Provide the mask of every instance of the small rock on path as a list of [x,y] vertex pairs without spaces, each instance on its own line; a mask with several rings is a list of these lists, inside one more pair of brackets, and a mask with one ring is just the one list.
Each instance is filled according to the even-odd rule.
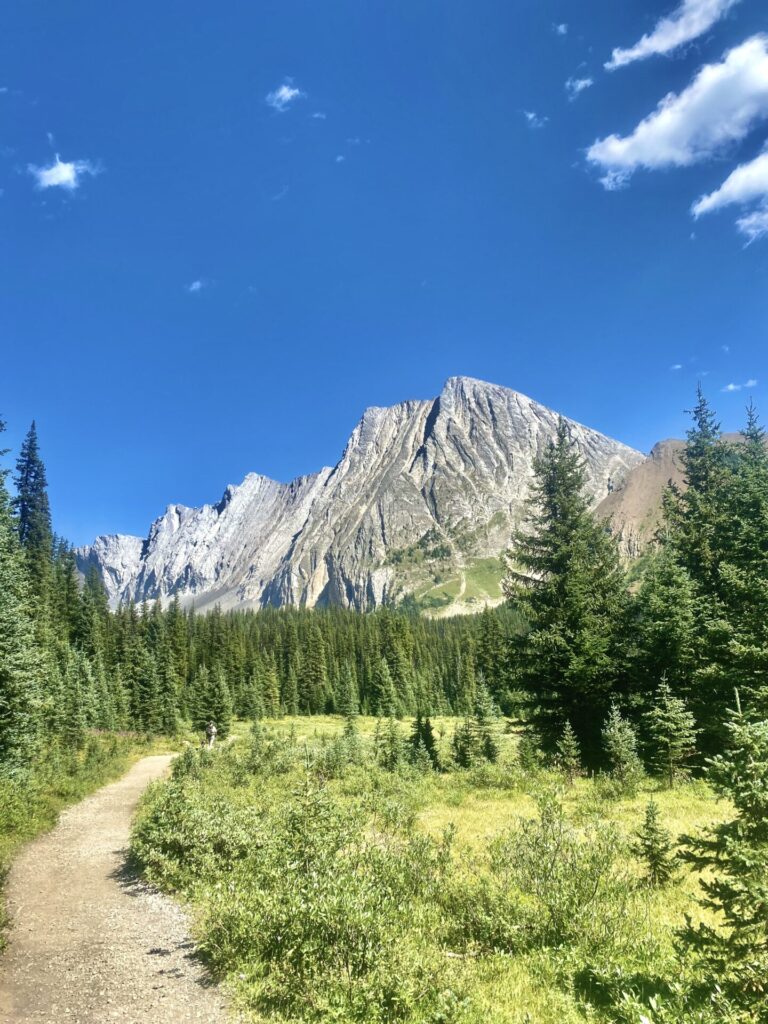
[[7,898],[12,921],[8,950],[0,958],[0,1024],[186,1024],[190,1022],[224,1022],[229,1020],[226,997],[210,980],[196,957],[184,911],[131,874],[126,865],[131,819],[139,798],[148,783],[166,774],[172,756],[164,755],[143,758],[122,778],[64,812],[54,830],[29,845],[17,858],[8,877]]

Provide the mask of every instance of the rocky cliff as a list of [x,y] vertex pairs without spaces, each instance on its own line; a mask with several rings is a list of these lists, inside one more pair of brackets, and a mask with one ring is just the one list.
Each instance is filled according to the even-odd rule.
[[[534,459],[553,436],[559,415],[515,391],[463,377],[450,378],[437,399],[368,409],[353,432],[338,465],[284,485],[252,473],[238,486],[228,486],[220,502],[194,509],[174,504],[153,524],[146,539],[122,536],[102,537],[76,553],[81,572],[94,564],[102,575],[113,605],[128,599],[139,601],[176,596],[196,607],[333,604],[362,609],[412,594],[423,608],[462,610],[499,599],[500,554],[507,548],[530,487]],[[641,453],[572,421],[571,432],[586,462],[589,491],[596,505],[623,484],[630,470],[645,462]]]

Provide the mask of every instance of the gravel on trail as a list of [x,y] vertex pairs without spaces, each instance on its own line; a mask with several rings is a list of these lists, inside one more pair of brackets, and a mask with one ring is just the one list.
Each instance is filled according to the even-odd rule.
[[212,982],[196,956],[184,910],[133,875],[126,861],[132,815],[145,786],[166,774],[172,756],[143,757],[124,777],[64,812],[54,830],[30,844],[17,858],[8,877],[6,895],[12,921],[7,950],[0,957],[0,1024],[180,1024],[231,1021],[225,994]]

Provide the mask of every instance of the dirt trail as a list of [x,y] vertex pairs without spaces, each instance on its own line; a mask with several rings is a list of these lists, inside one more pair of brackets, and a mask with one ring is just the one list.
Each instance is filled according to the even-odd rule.
[[124,777],[64,812],[55,830],[29,845],[15,861],[8,880],[7,895],[13,924],[6,953],[0,957],[0,1024],[110,1024],[184,1024],[197,1021],[223,1022],[229,1019],[224,994],[210,983],[201,964],[196,959],[184,913],[179,907],[135,878],[125,866],[132,814],[147,783],[164,775],[172,757],[164,755],[143,758]]

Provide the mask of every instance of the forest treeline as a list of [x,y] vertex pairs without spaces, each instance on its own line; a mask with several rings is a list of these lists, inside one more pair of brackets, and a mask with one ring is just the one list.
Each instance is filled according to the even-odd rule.
[[0,485],[0,765],[6,773],[26,769],[39,749],[54,743],[77,749],[91,729],[167,734],[214,719],[224,734],[233,717],[253,719],[283,714],[366,713],[387,717],[438,714],[469,715],[489,697],[505,714],[521,714],[543,749],[553,751],[571,734],[587,764],[599,765],[604,755],[604,730],[612,715],[644,731],[652,713],[692,715],[698,748],[704,755],[720,748],[735,687],[748,714],[765,716],[768,696],[768,463],[764,433],[752,408],[739,441],[724,441],[714,414],[700,393],[683,457],[687,489],[668,488],[658,543],[633,570],[632,586],[614,536],[592,517],[585,493],[585,469],[564,422],[536,465],[536,478],[524,523],[515,539],[505,578],[506,605],[473,617],[432,620],[393,607],[362,615],[344,610],[270,609],[199,614],[178,604],[126,605],[110,613],[103,584],[95,570],[80,582],[72,548],[53,533],[45,473],[34,423]]

